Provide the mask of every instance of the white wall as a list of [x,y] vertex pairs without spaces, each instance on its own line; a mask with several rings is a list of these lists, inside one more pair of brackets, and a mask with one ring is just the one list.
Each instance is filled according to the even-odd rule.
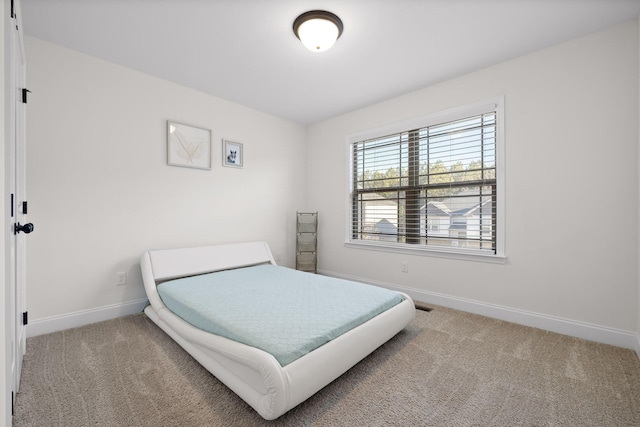
[[[27,38],[28,80],[31,91],[27,134],[30,217],[37,227],[28,245],[28,307],[33,323],[144,299],[138,263],[139,254],[145,249],[255,239],[267,240],[286,265],[293,265],[293,217],[297,209],[320,210],[320,271],[331,274],[357,278],[411,291],[441,304],[458,301],[568,321],[635,335],[640,330],[638,265],[638,99],[638,20],[619,26],[486,69],[305,128],[301,126],[32,38]],[[506,95],[506,144],[507,264],[501,265],[344,248],[346,224],[346,134],[467,104],[498,95]],[[166,166],[166,119],[213,129],[214,170],[202,171]],[[239,170],[221,167],[221,137],[245,143],[245,169]],[[129,285],[115,287],[115,272],[128,271]],[[410,273],[400,273],[400,261],[408,260]],[[542,219],[549,233],[541,233],[538,218]]]
[[[637,303],[637,318],[636,341],[636,353],[640,359],[640,273],[639,274],[638,280]],[[638,76],[639,81],[638,88],[638,101],[639,105],[638,112],[638,143],[640,148],[640,73],[639,71]],[[640,272],[640,233],[637,242],[639,250],[638,268]],[[639,25],[638,26],[639,29],[637,33],[639,38],[639,50],[640,48],[640,17],[639,15],[638,20]],[[639,148],[639,153],[638,164],[640,169],[640,150]],[[638,176],[639,181],[640,179],[640,170]],[[640,61],[638,66],[639,70],[640,70]],[[638,219],[640,225],[640,216]],[[640,60],[640,52],[638,56]],[[639,198],[639,204],[640,202],[640,196]]]
[[[311,126],[307,138],[309,209],[319,210],[319,270],[329,274],[356,278],[409,290],[439,303],[469,302],[480,307],[488,307],[596,326],[620,332],[632,341],[638,327],[638,248],[638,20],[494,66]],[[346,134],[421,116],[497,96],[505,95],[506,171],[506,246],[508,262],[502,265],[346,248],[347,164]],[[408,260],[409,273],[400,273],[401,260]]]
[[[148,249],[265,239],[285,265],[293,266],[295,211],[304,208],[304,166],[306,129],[302,126],[33,38],[26,39],[30,95],[27,127],[29,216],[36,229],[29,239],[27,258],[27,303],[31,327],[49,319],[138,301],[144,297],[138,257]],[[166,123],[167,119],[213,130],[213,169],[209,171],[166,166]],[[221,138],[227,138],[244,144],[244,169],[222,167]],[[115,286],[115,272],[128,272],[128,285]]]

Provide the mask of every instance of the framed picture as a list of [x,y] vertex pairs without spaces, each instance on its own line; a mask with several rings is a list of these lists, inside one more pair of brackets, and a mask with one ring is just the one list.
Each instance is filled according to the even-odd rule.
[[167,121],[167,159],[168,165],[210,170],[212,166],[211,161],[211,131],[209,130],[195,127],[170,121]]
[[244,144],[223,139],[223,166],[242,168],[243,166],[243,145]]

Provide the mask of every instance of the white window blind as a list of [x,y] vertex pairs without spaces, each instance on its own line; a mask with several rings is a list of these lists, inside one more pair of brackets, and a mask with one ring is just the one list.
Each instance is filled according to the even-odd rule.
[[497,142],[497,111],[491,111],[406,130],[392,134],[351,142],[352,170],[350,241],[383,245],[387,244],[496,255],[498,229]]

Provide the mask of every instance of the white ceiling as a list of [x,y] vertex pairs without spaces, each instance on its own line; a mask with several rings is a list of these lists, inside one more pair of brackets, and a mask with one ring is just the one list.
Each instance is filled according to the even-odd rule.
[[[22,17],[27,34],[277,116],[304,124],[310,124],[580,36],[637,18],[640,13],[640,0],[301,0],[22,0]],[[299,14],[313,9],[324,9],[337,14],[344,22],[344,33],[331,50],[319,54],[306,50],[292,32],[292,23]]]

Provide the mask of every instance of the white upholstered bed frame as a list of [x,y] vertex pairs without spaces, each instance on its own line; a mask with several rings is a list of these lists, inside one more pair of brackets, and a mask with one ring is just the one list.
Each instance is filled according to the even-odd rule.
[[176,278],[265,263],[276,264],[266,241],[235,244],[151,251],[144,253],[141,258],[141,268],[146,292],[150,303],[145,309],[146,315],[178,343],[202,365],[245,401],[267,420],[275,419],[304,401],[338,377],[401,330],[414,318],[415,308],[412,299],[404,293],[402,302],[368,321],[287,365],[283,368],[272,355],[261,350],[199,329],[184,321],[166,308],[156,290],[157,284]]

